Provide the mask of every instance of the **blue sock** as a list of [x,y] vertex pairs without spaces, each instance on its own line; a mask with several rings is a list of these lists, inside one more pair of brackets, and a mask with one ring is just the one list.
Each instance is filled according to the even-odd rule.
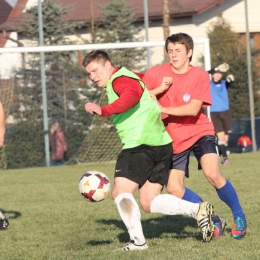
[[195,203],[203,202],[203,199],[197,194],[193,191],[189,189],[186,186],[185,188],[185,192],[182,198],[184,200]]
[[[185,192],[182,198],[182,199],[190,202],[197,203],[203,202],[203,199],[197,194],[193,191],[189,189],[186,186],[185,188]],[[214,224],[215,222],[219,222],[220,220],[220,218],[216,215],[214,214],[212,215]]]
[[236,192],[234,188],[231,183],[227,180],[226,179],[226,184],[221,188],[220,189],[216,189],[218,195],[221,200],[227,204],[230,208],[234,217],[235,218],[240,217],[244,218],[245,216],[245,215],[239,202],[239,200]]

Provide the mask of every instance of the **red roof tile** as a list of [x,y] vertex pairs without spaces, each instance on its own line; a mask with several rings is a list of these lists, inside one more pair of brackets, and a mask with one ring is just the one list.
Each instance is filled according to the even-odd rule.
[[[23,11],[26,4],[28,0],[17,0],[17,2],[13,9],[6,1],[2,0],[0,0],[0,25],[3,24],[7,24],[8,26],[9,20],[11,24],[11,21],[15,20],[18,15],[22,14]],[[0,47],[5,46],[7,40],[5,36],[4,38],[4,35],[0,33]],[[9,36],[9,32],[5,35]]]
[[[94,13],[97,20],[102,20],[102,17],[100,13],[99,6],[101,5],[103,6],[108,4],[108,0],[74,0],[73,2],[70,0],[58,0],[62,6],[69,6],[73,9],[66,17],[66,19],[73,22],[82,21],[87,21],[91,19]],[[195,1],[187,0],[179,0],[178,3],[180,4],[171,4],[170,11],[171,17],[187,17],[191,16],[195,14],[200,14],[215,6],[222,5],[225,0],[199,0]],[[163,4],[162,0],[156,1],[151,1],[147,0],[148,9],[149,15],[149,20],[153,20],[162,19],[163,8]],[[13,30],[29,17],[27,13],[23,13],[2,24],[0,22],[0,30]],[[134,8],[136,8],[135,14],[138,21],[142,21],[144,19],[144,15],[143,0],[125,0]],[[93,3],[93,8],[91,8],[91,3]],[[21,1],[28,1],[26,0],[18,0]]]

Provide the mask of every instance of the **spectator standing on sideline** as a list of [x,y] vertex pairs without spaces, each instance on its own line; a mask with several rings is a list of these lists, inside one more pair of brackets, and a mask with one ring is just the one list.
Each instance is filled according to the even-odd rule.
[[[198,162],[198,163],[209,183],[214,186],[219,197],[231,209],[234,219],[234,223],[231,232],[232,238],[241,238],[245,236],[247,224],[245,215],[239,201],[236,191],[229,180],[226,179],[220,172],[219,160],[217,150],[217,143],[213,124],[205,114],[202,107],[211,105],[210,82],[209,75],[205,70],[192,66],[190,62],[192,58],[194,45],[192,37],[184,33],[177,33],[168,37],[165,42],[165,48],[171,62],[161,65],[155,66],[148,70],[142,79],[152,95],[157,96],[163,115],[163,120],[167,131],[173,140],[173,154],[170,174],[167,187],[167,191],[171,194],[183,199],[194,202],[202,201],[199,195],[184,186],[184,178],[189,176],[189,157],[192,150]],[[221,226],[221,222],[216,222],[217,226]],[[220,227],[216,231],[222,232]]]
[[121,218],[127,228],[130,238],[130,242],[118,250],[142,250],[148,248],[143,232],[141,222],[141,214],[137,203],[133,195],[138,189],[140,203],[145,212],[160,213],[168,215],[178,215],[182,214],[190,216],[196,219],[202,231],[204,241],[210,241],[214,229],[211,217],[212,215],[213,207],[209,202],[193,203],[178,198],[169,194],[161,194],[162,186],[167,185],[168,177],[168,172],[172,156],[172,140],[166,131],[162,122],[160,108],[156,102],[150,96],[150,94],[141,80],[136,74],[123,67],[114,67],[107,53],[101,50],[97,50],[89,53],[83,60],[83,66],[91,79],[99,88],[105,88],[108,98],[108,105],[100,107],[99,105],[90,102],[85,105],[86,112],[103,116],[111,116],[123,145],[122,150],[118,157],[116,164],[114,183],[112,191],[112,197],[116,205]]
[[[227,165],[229,164],[228,156],[226,147],[227,147],[229,136],[232,130],[231,119],[231,114],[229,104],[228,89],[231,85],[234,80],[234,75],[230,74],[223,80],[223,75],[229,68],[228,64],[224,63],[215,68],[208,71],[212,76],[210,83],[211,94],[212,100],[212,104],[210,108],[210,114],[218,139],[218,144],[220,160],[220,164]],[[222,155],[223,160],[220,159]]]
[[67,144],[64,133],[60,126],[58,122],[54,122],[51,127],[49,133],[49,139],[51,151],[51,166],[56,166],[65,164],[65,154],[67,151]]
[[[2,147],[4,143],[5,127],[5,116],[3,106],[1,102],[0,103],[0,148]],[[3,213],[0,210],[0,230],[4,230],[8,228],[9,222]]]

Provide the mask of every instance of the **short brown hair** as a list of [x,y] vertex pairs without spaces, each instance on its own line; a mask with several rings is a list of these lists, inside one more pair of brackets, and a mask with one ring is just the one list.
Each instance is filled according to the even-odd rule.
[[93,51],[92,51],[85,56],[82,62],[82,66],[85,67],[91,62],[94,60],[101,60],[105,63],[106,61],[110,61],[111,63],[112,65],[112,63],[107,52],[100,50],[95,50]]
[[[194,43],[192,37],[187,34],[183,33],[176,33],[178,34],[173,34],[166,39],[165,44],[165,49],[168,54],[168,45],[170,42],[173,43],[177,43],[185,45],[188,54],[189,50],[193,50],[194,46]],[[189,59],[190,62],[192,59],[192,55]]]

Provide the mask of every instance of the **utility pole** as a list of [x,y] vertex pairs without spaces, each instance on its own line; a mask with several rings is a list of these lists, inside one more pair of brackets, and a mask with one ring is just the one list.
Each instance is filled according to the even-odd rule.
[[[144,12],[144,19],[145,25],[146,39],[147,43],[149,40],[149,36],[148,32],[149,30],[148,15],[148,11],[147,0],[143,0]],[[152,68],[151,67],[151,60],[150,47],[148,47],[146,48],[147,52],[147,59],[148,69]]]
[[[45,81],[45,59],[44,52],[40,52],[41,73],[41,77],[42,95],[43,115],[44,138],[45,150],[45,154],[46,166],[50,166],[50,155],[49,144],[48,125],[47,105],[46,82]],[[44,46],[43,28],[42,17],[42,7],[41,0],[38,0],[38,16],[39,36],[39,44],[40,46]]]
[[250,41],[248,23],[248,17],[247,4],[247,0],[244,0],[245,7],[245,11],[246,29],[246,41],[247,57],[248,75],[248,81],[249,95],[250,109],[251,127],[251,132],[253,144],[253,152],[256,152],[257,148],[256,144],[255,129],[255,122],[254,103],[253,90],[252,81],[251,62],[251,58]]
[[[163,0],[163,31],[164,39],[165,41],[167,37],[170,36],[170,17],[169,4],[169,0]],[[168,62],[168,58],[169,59],[167,54],[165,50],[164,53],[164,63]]]

